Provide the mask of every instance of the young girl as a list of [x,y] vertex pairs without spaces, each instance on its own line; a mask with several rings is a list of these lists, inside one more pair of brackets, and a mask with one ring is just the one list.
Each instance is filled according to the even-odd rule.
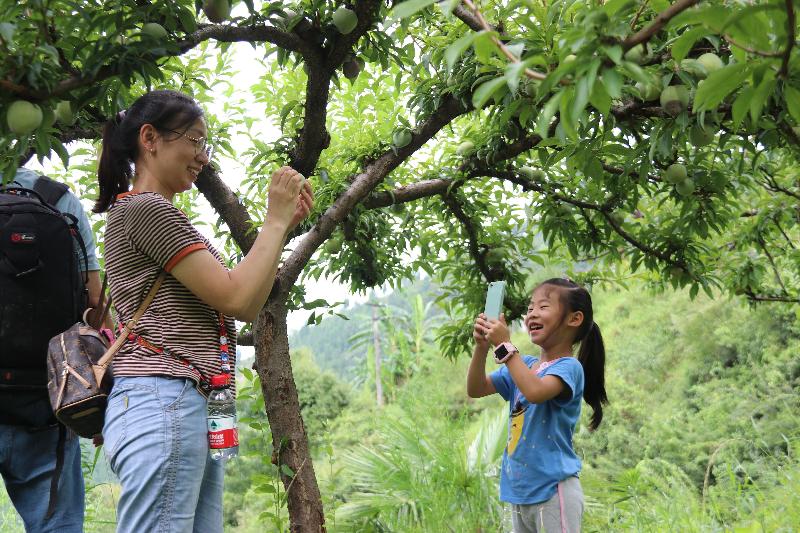
[[206,421],[208,381],[214,374],[234,374],[236,334],[234,319],[253,321],[271,291],[286,235],[310,212],[313,202],[311,187],[295,170],[285,166],[272,175],[264,224],[245,259],[228,271],[220,255],[173,203],[176,194],[189,190],[212,154],[202,109],[189,96],[173,91],[153,91],[143,95],[106,125],[98,173],[100,194],[94,211],[108,212],[105,240],[105,258],[110,290],[122,324],[130,320],[159,274],[167,273],[154,299],[113,361],[114,386],[109,396],[103,433],[106,457],[122,485],[117,514],[117,532],[222,532],[223,463],[209,459]]
[[[479,398],[498,392],[509,403],[510,421],[507,445],[503,456],[499,499],[511,504],[514,533],[571,533],[580,531],[583,508],[583,493],[578,479],[581,463],[572,446],[573,433],[580,415],[582,397],[593,409],[589,429],[594,431],[602,421],[602,405],[608,403],[604,383],[604,347],[599,328],[594,322],[591,298],[586,290],[569,280],[554,278],[544,282],[534,289],[524,323],[532,342],[541,348],[541,357],[523,356],[510,342],[510,333],[503,316],[498,320],[488,320],[483,313],[476,318],[473,334],[476,343],[468,373],[467,392],[470,397]],[[489,346],[494,346],[494,357],[500,368],[487,376],[484,368]],[[577,361],[573,356],[573,345],[580,343]]]

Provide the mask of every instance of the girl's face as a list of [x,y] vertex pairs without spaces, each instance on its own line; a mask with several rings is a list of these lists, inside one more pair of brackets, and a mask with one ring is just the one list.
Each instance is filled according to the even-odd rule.
[[543,285],[534,290],[524,321],[531,342],[542,347],[549,347],[564,343],[572,344],[577,328],[583,320],[582,312],[568,312],[561,302],[559,289],[553,286]]

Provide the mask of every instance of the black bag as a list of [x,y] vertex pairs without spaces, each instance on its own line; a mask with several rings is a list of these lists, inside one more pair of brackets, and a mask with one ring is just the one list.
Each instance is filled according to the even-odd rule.
[[[68,187],[41,176],[32,190],[12,186],[0,188],[0,423],[38,427],[55,423],[52,413],[48,408],[46,355],[50,338],[68,328],[82,316],[87,304],[86,279],[81,276],[78,257],[75,252],[74,241],[78,242],[83,251],[83,260],[88,267],[88,259],[77,226],[77,219],[70,214],[61,213],[53,206],[66,191]],[[31,409],[20,409],[33,403],[44,405],[33,417]]]
[[[162,271],[157,278],[132,318],[123,329],[113,344],[109,347],[105,338],[95,329],[83,322],[78,322],[64,332],[52,338],[49,344],[47,363],[49,380],[47,385],[52,408],[58,421],[82,437],[90,438],[101,433],[103,427],[107,398],[111,390],[112,382],[109,366],[117,352],[126,341],[144,312],[151,302],[166,276],[166,272]],[[101,318],[101,323],[108,310],[107,306]]]

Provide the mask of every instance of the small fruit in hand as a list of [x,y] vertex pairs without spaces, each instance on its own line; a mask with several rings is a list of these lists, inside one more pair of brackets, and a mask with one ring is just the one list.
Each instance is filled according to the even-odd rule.
[[715,139],[714,132],[697,124],[689,130],[689,139],[692,144],[697,147],[702,147],[711,143]]
[[396,130],[393,134],[393,142],[394,146],[398,148],[402,148],[410,144],[412,137],[412,133],[407,129],[404,128]]
[[358,19],[356,13],[352,10],[345,7],[340,7],[333,13],[333,22],[338,31],[342,34],[348,34],[354,30],[358,23]]
[[663,179],[667,182],[672,184],[676,184],[681,182],[687,179],[687,171],[685,165],[678,163],[676,163],[669,166],[665,171],[663,175]]
[[630,49],[624,54],[624,58],[629,61],[639,64],[643,61],[647,54],[646,48],[644,44],[638,44]]
[[695,188],[695,183],[690,177],[680,182],[675,185],[676,191],[682,196],[690,196],[694,192]]
[[159,24],[150,22],[152,23],[145,23],[142,27],[142,33],[154,39],[160,40],[166,38],[168,34],[165,28]]
[[710,53],[705,53],[696,59],[705,69],[708,74],[711,74],[721,69],[724,65],[722,61],[719,56],[714,53],[708,52]]
[[60,101],[57,105],[55,109],[55,119],[60,123],[67,125],[71,125],[74,123],[75,117],[71,107],[71,103],[68,101]]
[[665,112],[673,116],[677,116],[688,107],[689,97],[688,89],[682,85],[678,85],[676,86],[669,86],[663,89],[661,93],[660,100],[661,105]]
[[203,10],[209,20],[214,23],[220,23],[228,19],[230,15],[231,7],[229,0],[205,0],[202,7]]
[[19,100],[12,103],[9,107],[7,113],[7,123],[10,130],[15,134],[20,136],[29,134],[39,128],[43,120],[43,113],[39,106],[24,100]]
[[461,156],[465,156],[469,154],[473,151],[475,147],[473,142],[468,140],[459,144],[456,150],[457,155]]

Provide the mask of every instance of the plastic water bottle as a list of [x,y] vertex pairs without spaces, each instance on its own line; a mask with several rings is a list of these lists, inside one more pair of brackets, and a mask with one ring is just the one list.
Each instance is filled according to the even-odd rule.
[[208,414],[207,418],[208,426],[209,449],[211,458],[215,460],[222,460],[235,457],[238,453],[238,436],[235,401],[230,388],[230,374],[218,374],[211,377],[211,391],[208,401]]

